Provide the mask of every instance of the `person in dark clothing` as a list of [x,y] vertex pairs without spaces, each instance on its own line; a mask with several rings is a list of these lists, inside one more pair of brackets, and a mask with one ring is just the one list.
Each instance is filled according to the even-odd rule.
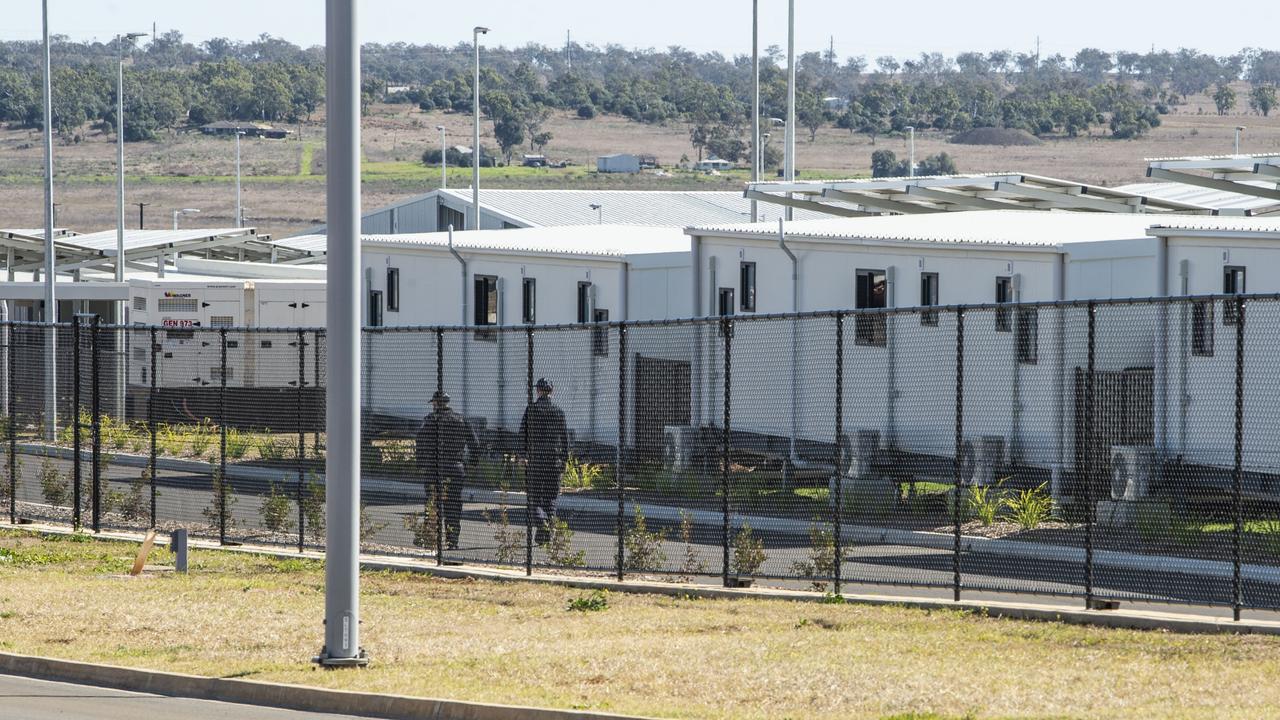
[[475,434],[462,417],[449,407],[449,394],[438,391],[432,396],[433,412],[426,417],[416,436],[416,458],[418,469],[429,482],[442,488],[442,499],[446,549],[457,549],[460,530],[462,507],[462,487],[466,480],[464,460],[465,451],[469,449],[473,455],[479,450],[479,444]]
[[561,479],[569,453],[569,441],[564,412],[551,401],[554,385],[544,377],[536,382],[537,400],[526,408],[520,427],[520,435],[524,445],[524,456],[530,506],[538,522],[535,541],[542,544],[549,539],[548,530],[554,520]]

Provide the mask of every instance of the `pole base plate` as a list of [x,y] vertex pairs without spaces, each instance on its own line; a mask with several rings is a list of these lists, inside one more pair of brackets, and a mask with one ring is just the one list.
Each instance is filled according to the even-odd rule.
[[312,659],[313,663],[328,668],[357,667],[366,667],[369,663],[369,657],[362,647],[357,656],[351,657],[333,657],[328,655],[327,650],[322,650],[320,654]]

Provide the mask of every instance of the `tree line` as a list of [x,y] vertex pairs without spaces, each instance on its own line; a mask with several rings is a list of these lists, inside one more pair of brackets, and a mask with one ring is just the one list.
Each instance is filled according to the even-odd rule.
[[[952,132],[978,127],[1018,128],[1036,135],[1077,135],[1097,130],[1118,138],[1136,137],[1159,125],[1161,116],[1193,94],[1209,92],[1219,113],[1231,112],[1241,103],[1230,83],[1249,81],[1248,108],[1265,115],[1275,107],[1280,75],[1280,51],[1249,48],[1223,58],[1189,49],[1141,53],[1084,48],[1071,57],[1006,51],[961,53],[953,58],[930,52],[914,58],[840,58],[829,52],[806,52],[797,59],[797,132],[813,140],[820,128],[832,126],[873,137],[913,127]],[[749,153],[751,58],[694,52],[676,46],[660,50],[574,44],[567,49],[531,44],[520,47],[482,49],[481,109],[492,124],[500,153],[508,159],[522,146],[536,152],[555,140],[543,127],[552,110],[567,110],[589,120],[603,111],[644,123],[685,123],[694,149],[736,162]],[[222,120],[304,122],[323,103],[323,52],[266,35],[249,42],[215,39],[194,45],[174,31],[123,49],[113,42],[77,42],[54,36],[54,130],[72,138],[87,122],[109,132],[115,125],[115,64],[122,53],[130,60],[126,72],[126,140],[146,140],[164,130]],[[400,43],[364,45],[363,103],[366,109],[379,99],[416,104],[423,109],[471,112],[471,45],[465,42],[451,47]],[[41,126],[40,43],[0,41],[0,121],[27,127]],[[762,54],[761,107],[766,129],[785,116],[786,70],[782,50],[772,45]],[[780,153],[768,143],[764,149],[766,163],[777,163]]]

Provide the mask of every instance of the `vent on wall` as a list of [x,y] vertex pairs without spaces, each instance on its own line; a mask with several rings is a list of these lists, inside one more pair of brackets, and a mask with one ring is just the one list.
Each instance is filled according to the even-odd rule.
[[234,326],[234,316],[210,316],[210,326],[213,328],[229,328]]
[[194,313],[199,311],[199,303],[197,299],[193,298],[160,298],[158,301],[158,310],[161,312],[171,312]]
[[147,307],[146,296],[134,296],[132,302],[132,309],[135,311],[140,311],[145,312]]

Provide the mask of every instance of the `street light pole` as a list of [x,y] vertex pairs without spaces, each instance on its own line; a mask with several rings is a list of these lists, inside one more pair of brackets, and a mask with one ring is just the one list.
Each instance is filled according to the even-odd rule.
[[201,210],[194,208],[185,208],[183,209],[173,211],[173,229],[174,231],[178,230],[178,220],[179,216],[197,213]]
[[[44,185],[45,220],[45,311],[44,321],[52,323],[57,321],[56,292],[56,253],[54,244],[52,130],[50,39],[48,17],[48,0],[42,0],[42,14],[44,65],[43,104],[44,117],[43,130],[45,170]],[[57,434],[57,393],[56,332],[51,327],[46,336],[45,361],[46,389],[44,423],[46,441],[53,442]]]
[[235,135],[235,156],[236,178],[235,184],[236,200],[236,228],[241,228],[243,225],[243,214],[241,188],[241,149],[240,145],[241,137],[245,133],[241,130],[236,130]]
[[365,665],[368,661],[360,645],[359,575],[361,375],[360,121],[360,65],[356,0],[326,0],[326,97],[327,101],[326,188],[329,268],[326,295],[328,381],[326,385],[326,516],[324,645],[316,662],[333,667]]
[[906,126],[905,130],[909,131],[909,177],[914,177],[915,171],[915,145],[914,141],[915,129],[913,126]]
[[446,139],[446,129],[444,125],[439,125],[435,128],[440,132],[440,150],[441,154],[440,159],[441,178],[440,189],[447,189],[447,162]]
[[1248,129],[1244,126],[1235,126],[1235,154],[1238,155],[1240,154],[1240,142],[1242,131]]
[[475,26],[473,31],[474,66],[473,83],[473,146],[472,150],[473,170],[473,224],[472,229],[480,229],[480,183],[479,178],[480,172],[480,93],[479,89],[480,75],[479,35],[488,33],[490,29],[482,26]]
[[[758,10],[759,0],[752,0],[752,121],[751,128],[753,157],[751,175],[752,183],[758,183],[760,179],[760,165],[761,159],[759,118],[760,114],[759,73],[759,23]],[[758,222],[758,208],[757,201],[753,199],[750,204],[751,222]]]
[[[795,48],[795,0],[789,0],[788,7],[788,74],[787,97],[787,115],[784,134],[785,146],[784,181],[792,184],[795,180],[795,133],[796,111],[796,71]],[[785,210],[786,220],[790,221],[793,217],[793,209],[789,204]]]

